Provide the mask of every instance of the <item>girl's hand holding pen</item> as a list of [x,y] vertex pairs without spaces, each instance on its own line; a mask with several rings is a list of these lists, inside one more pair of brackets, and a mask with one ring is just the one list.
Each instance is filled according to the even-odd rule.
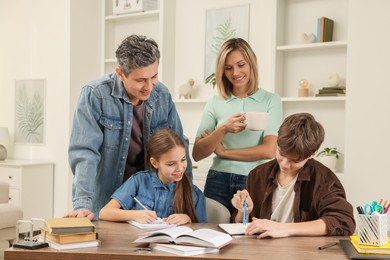
[[155,211],[152,211],[150,210],[141,203],[136,197],[131,194],[130,196],[134,199],[135,203],[139,204],[144,210],[139,210],[135,211],[135,215],[134,220],[140,223],[151,223],[156,220],[157,220],[158,217]]
[[155,211],[147,210],[134,210],[134,218],[133,220],[137,221],[137,222],[145,224],[149,224],[156,220],[158,218],[156,213]]

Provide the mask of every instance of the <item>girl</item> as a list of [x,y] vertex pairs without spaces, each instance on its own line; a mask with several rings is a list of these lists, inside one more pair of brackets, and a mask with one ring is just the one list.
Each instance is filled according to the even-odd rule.
[[[142,223],[151,223],[159,217],[161,217],[165,223],[180,225],[199,222],[206,223],[207,221],[205,205],[205,197],[199,188],[191,184],[186,172],[187,165],[185,145],[180,137],[172,130],[163,128],[156,131],[151,137],[149,141],[146,159],[146,164],[150,170],[141,171],[133,175],[123,184],[119,187],[111,197],[111,201],[106,204],[100,211],[99,218],[103,220],[114,221],[127,221],[132,220]],[[143,204],[149,210],[146,210],[138,203],[133,198],[133,197]]]

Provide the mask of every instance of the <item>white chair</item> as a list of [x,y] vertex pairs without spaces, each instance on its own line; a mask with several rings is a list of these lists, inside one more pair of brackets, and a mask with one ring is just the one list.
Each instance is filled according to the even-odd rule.
[[230,221],[230,215],[231,217],[229,210],[222,204],[217,201],[210,198],[206,197],[206,210],[208,223],[229,223]]
[[0,182],[0,217],[1,215],[0,222],[0,259],[3,259],[3,253],[4,249],[8,248],[16,237],[16,229],[17,221],[23,219],[23,214],[22,210],[18,207],[9,203],[8,204],[9,198],[9,184],[6,182]]

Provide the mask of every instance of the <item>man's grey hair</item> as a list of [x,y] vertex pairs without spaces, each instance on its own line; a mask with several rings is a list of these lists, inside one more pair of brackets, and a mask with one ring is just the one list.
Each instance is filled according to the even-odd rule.
[[154,40],[150,38],[149,39],[144,36],[138,35],[131,35],[124,39],[121,43],[116,51],[116,56],[119,67],[126,77],[135,69],[146,67],[154,63],[160,59],[160,52],[158,48],[158,44]]

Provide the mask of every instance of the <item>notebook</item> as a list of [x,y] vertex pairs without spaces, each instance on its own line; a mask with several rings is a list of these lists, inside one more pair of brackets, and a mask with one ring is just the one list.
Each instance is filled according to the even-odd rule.
[[349,257],[351,259],[389,259],[389,255],[383,254],[359,254],[355,249],[351,243],[351,242],[349,239],[345,240],[341,239],[343,240],[340,240],[340,244],[344,251],[348,258]]
[[247,225],[245,225],[242,223],[225,223],[217,225],[227,233],[231,235],[244,235],[247,227]]
[[[351,243],[354,247],[358,253],[373,254],[390,254],[390,244],[388,243],[386,244],[382,246],[374,246],[359,244],[358,240],[358,236],[350,236],[351,240]],[[388,239],[388,242],[390,241],[389,237]]]

